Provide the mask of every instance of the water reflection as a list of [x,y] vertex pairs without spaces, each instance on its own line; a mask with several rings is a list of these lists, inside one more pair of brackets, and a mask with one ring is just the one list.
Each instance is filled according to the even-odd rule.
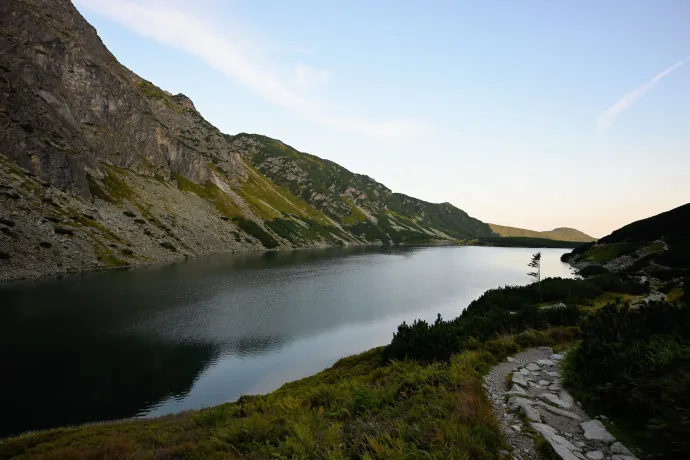
[[[340,357],[388,342],[399,322],[420,317],[431,319],[440,311],[446,318],[459,314],[469,301],[493,286],[528,282],[524,269],[532,250],[504,248],[387,248],[336,249],[219,256],[133,270],[91,274],[0,287],[0,358],[3,371],[0,383],[0,405],[3,409],[0,436],[40,428],[137,415],[155,415],[231,401],[241,394],[270,391],[286,381],[322,370]],[[569,276],[568,268],[557,259],[564,250],[544,250],[543,271],[547,276]]]

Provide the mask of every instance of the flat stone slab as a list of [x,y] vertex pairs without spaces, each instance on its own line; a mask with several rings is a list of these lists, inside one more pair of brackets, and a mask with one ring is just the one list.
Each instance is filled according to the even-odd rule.
[[513,396],[509,398],[507,405],[509,409],[514,412],[518,411],[522,411],[527,417],[530,421],[535,422],[541,422],[541,416],[538,410],[532,406],[533,402],[528,399],[517,396]]
[[591,421],[584,422],[580,424],[584,432],[584,436],[587,440],[602,441],[600,442],[611,443],[617,440],[607,431],[605,427],[600,421],[596,420],[589,420]]
[[634,457],[634,454],[626,447],[620,442],[614,442],[610,447],[610,451],[614,454],[618,454],[632,456]]
[[585,457],[590,460],[601,460],[605,457],[602,451],[597,450],[595,451],[586,452]]
[[574,420],[579,421],[583,419],[580,416],[574,413],[553,406],[539,401],[534,403],[535,404],[554,414]]
[[612,460],[637,460],[637,458],[633,456],[625,455],[613,455]]
[[523,388],[518,385],[514,384],[513,384],[510,390],[510,392],[519,393],[526,395],[528,393]]
[[526,364],[525,368],[530,371],[537,371],[541,370],[541,367],[537,364],[533,362]]
[[547,376],[554,377],[560,377],[560,373],[556,371],[547,371],[546,374]]
[[579,460],[579,458],[572,452],[577,450],[577,448],[565,438],[557,434],[556,430],[552,427],[541,423],[531,423],[531,425],[534,429],[542,434],[545,439],[552,447],[562,460]]
[[539,380],[538,383],[539,385],[544,386],[548,386],[550,385],[550,381],[544,380]]
[[559,361],[563,359],[564,357],[564,355],[562,354],[553,354],[549,356],[549,359],[555,361]]
[[520,373],[514,372],[512,375],[512,383],[519,385],[525,388],[529,387],[528,386],[527,380]]
[[566,403],[572,406],[575,402],[573,397],[566,391],[566,390],[562,389],[559,392],[559,398]]
[[573,404],[564,401],[557,396],[549,393],[541,393],[538,397],[543,400],[549,403],[557,406],[563,409],[569,409]]
[[526,375],[530,375],[531,373],[530,371],[524,368],[523,368],[519,370],[519,373],[526,376]]
[[553,366],[555,363],[552,361],[548,359],[539,359],[541,360],[537,360],[536,363],[541,366]]

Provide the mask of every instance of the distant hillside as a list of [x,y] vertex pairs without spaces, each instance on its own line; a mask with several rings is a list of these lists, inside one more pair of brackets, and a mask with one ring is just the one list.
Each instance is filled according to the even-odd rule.
[[672,210],[629,224],[590,244],[584,245],[563,256],[563,260],[581,268],[589,266],[600,266],[609,271],[625,271],[633,273],[656,273],[664,270],[672,276],[686,274],[690,268],[690,202]]
[[590,242],[596,239],[576,229],[564,227],[557,228],[550,231],[537,231],[513,227],[494,224],[489,224],[490,228],[496,233],[502,237],[517,237],[540,238],[562,241],[577,242]]

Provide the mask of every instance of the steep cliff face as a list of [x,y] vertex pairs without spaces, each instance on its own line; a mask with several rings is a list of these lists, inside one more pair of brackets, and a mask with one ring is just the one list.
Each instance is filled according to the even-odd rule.
[[71,271],[146,263],[204,254],[283,247],[315,247],[329,245],[406,243],[417,241],[466,239],[494,235],[489,227],[448,203],[434,204],[393,192],[369,177],[352,173],[332,162],[297,151],[276,140],[256,135],[225,135],[204,119],[185,95],[171,95],[126,69],[105,47],[96,33],[68,0],[6,0],[0,3],[0,256],[0,280]]
[[85,21],[68,0],[7,0],[0,5],[0,52],[3,58],[0,74],[2,109],[2,153],[49,183],[85,198],[91,198],[87,175],[102,179],[104,172],[100,166],[105,162],[143,175],[169,177],[178,173],[200,184],[211,177],[207,162],[216,156],[226,170],[242,174],[236,158],[225,155],[227,142],[222,134],[202,118],[186,96],[166,93],[122,66],[100,41],[94,28]]

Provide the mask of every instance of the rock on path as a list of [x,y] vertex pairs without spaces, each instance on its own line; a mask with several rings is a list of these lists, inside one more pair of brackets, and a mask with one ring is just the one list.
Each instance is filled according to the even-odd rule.
[[[540,347],[527,350],[494,367],[485,379],[485,387],[501,425],[501,429],[513,449],[511,456],[516,460],[537,459],[538,455],[530,431],[540,433],[562,460],[637,460],[633,453],[611,435],[600,421],[589,417],[561,385],[560,364],[564,355],[554,353],[549,347]],[[508,375],[512,381],[508,386]]]

